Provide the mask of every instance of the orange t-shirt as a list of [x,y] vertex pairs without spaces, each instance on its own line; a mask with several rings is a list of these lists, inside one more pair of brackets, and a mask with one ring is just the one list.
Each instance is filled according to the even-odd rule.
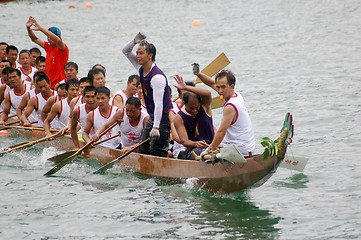
[[48,76],[51,83],[51,88],[54,88],[57,83],[66,78],[64,69],[64,65],[67,63],[69,56],[69,50],[67,46],[68,45],[65,45],[65,49],[61,50],[57,47],[53,48],[50,46],[48,42],[44,42],[44,48],[46,52],[45,72],[47,76]]

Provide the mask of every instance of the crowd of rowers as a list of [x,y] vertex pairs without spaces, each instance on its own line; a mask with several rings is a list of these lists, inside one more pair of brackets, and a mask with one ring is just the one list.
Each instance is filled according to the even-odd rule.
[[[236,79],[232,72],[228,70],[223,70],[215,76],[215,80],[200,72],[198,63],[193,65],[193,73],[197,76],[206,84],[218,92],[225,102],[222,120],[218,129],[213,125],[211,105],[212,98],[211,93],[208,89],[195,86],[194,82],[185,82],[179,74],[174,77],[179,95],[177,101],[172,102],[171,91],[166,76],[155,63],[156,49],[154,45],[145,41],[145,35],[139,33],[122,48],[123,53],[138,71],[140,75],[131,75],[128,79],[126,89],[117,91],[113,94],[105,85],[106,70],[102,65],[96,64],[89,71],[86,77],[78,79],[78,65],[73,62],[67,62],[63,68],[65,79],[56,83],[52,82],[47,75],[43,65],[45,58],[41,56],[33,57],[34,52],[40,53],[39,49],[23,50],[18,54],[15,46],[0,43],[0,68],[1,80],[0,94],[1,112],[0,125],[4,125],[10,115],[16,114],[23,126],[43,126],[45,131],[48,136],[52,135],[51,129],[58,129],[63,134],[70,134],[74,143],[75,148],[79,148],[79,137],[88,142],[118,136],[102,143],[101,145],[126,151],[136,144],[150,138],[150,141],[139,148],[137,152],[152,155],[185,159],[193,159],[192,151],[201,156],[221,145],[235,145],[240,152],[246,156],[252,155],[255,147],[252,125],[242,96],[234,90]],[[51,29],[41,31],[47,35],[50,43],[49,35],[53,38],[57,33]],[[32,40],[42,46],[32,38],[30,27],[36,24],[27,24],[29,35]],[[102,132],[112,125],[116,125],[103,136]],[[137,50],[133,53],[133,47],[138,44]],[[5,45],[5,55],[1,52]]]

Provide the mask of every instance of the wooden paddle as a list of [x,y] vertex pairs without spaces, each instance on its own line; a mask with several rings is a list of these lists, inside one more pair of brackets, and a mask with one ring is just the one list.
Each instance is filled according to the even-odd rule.
[[[220,71],[230,63],[229,59],[226,56],[223,52],[218,56],[200,72],[203,73],[209,76],[210,77],[212,77]],[[221,107],[225,104],[224,103],[220,98],[219,96],[217,97],[215,97],[212,99],[211,108],[214,109]],[[195,84],[202,83],[202,82],[198,76],[195,81]],[[176,98],[171,101],[175,102],[179,97],[178,95]]]
[[97,174],[105,172],[108,169],[113,167],[114,165],[127,156],[135,150],[150,140],[150,137],[145,140],[144,141],[137,144],[124,154],[120,157],[114,160],[100,168],[94,172],[93,173],[93,174]]
[[54,134],[50,136],[44,137],[34,141],[28,142],[23,144],[6,150],[2,152],[0,152],[0,155],[10,152],[14,151],[15,150],[31,146],[35,144],[49,139],[54,137],[61,136],[58,131],[58,133]]
[[[96,141],[90,141],[74,153],[64,159],[64,157],[61,161],[61,159],[54,160],[57,162],[59,162],[59,163],[43,175],[46,176],[53,175],[67,164],[70,163],[73,158],[79,154],[84,150],[94,143]],[[117,123],[118,125],[118,121],[114,122],[114,123],[101,133],[99,137],[101,137],[114,127]],[[60,156],[59,158],[61,158]]]
[[[211,77],[215,75],[216,74],[230,63],[229,59],[226,56],[223,52],[217,57],[211,63],[204,68],[201,72]],[[194,84],[202,83],[201,79],[198,76]]]
[[8,126],[13,124],[18,123],[21,121],[19,120],[13,120],[15,121],[7,122],[6,121],[5,126]]
[[[44,131],[44,128],[42,127],[28,127],[16,125],[14,126],[0,126],[0,129],[6,129],[15,128],[20,129],[31,130],[35,130]],[[58,132],[61,130],[51,129],[49,130],[52,132]]]
[[[76,150],[72,151],[65,152],[63,153],[52,157],[47,159],[49,161],[51,161],[55,163],[59,163],[60,162],[64,159],[70,156],[76,152]],[[93,146],[95,146],[112,139],[116,137],[118,137],[122,134],[118,134],[102,140],[95,143],[94,144]]]

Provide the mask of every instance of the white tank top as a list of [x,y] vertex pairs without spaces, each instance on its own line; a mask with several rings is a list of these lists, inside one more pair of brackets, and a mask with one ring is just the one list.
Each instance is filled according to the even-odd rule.
[[3,97],[4,97],[4,99],[0,106],[0,111],[3,111],[3,109],[5,102],[5,98],[8,93],[12,90],[8,85],[6,85]]
[[[37,118],[38,123],[34,125],[40,126],[43,126],[43,122],[41,118],[41,112],[45,104],[48,99],[45,99],[41,93],[38,93],[35,97],[37,102],[36,107],[32,113],[36,113],[34,114],[38,117]],[[54,91],[52,90],[51,89],[52,93],[52,97],[54,95]],[[49,99],[51,97],[50,95]]]
[[120,125],[121,133],[121,140],[122,146],[130,146],[134,144],[139,142],[142,133],[143,127],[143,123],[144,119],[149,115],[141,111],[137,124],[133,126],[130,122],[125,110],[124,108],[123,110],[123,121]]
[[[183,145],[174,140],[173,147],[173,157],[176,158],[177,158],[179,154],[181,151],[185,151],[186,149]],[[176,102],[172,102],[173,108],[169,111],[171,111],[175,114],[177,114],[180,110],[180,109],[177,103]],[[170,148],[172,147],[170,144]]]
[[[100,112],[99,107],[96,108],[93,112],[93,121],[94,133],[111,118],[112,118],[118,109],[116,106],[111,106],[111,108],[109,116],[103,116]],[[115,138],[100,144],[102,146],[113,148],[114,148],[118,147],[121,142],[120,137]],[[117,135],[119,134],[120,128],[118,124],[110,130],[104,135],[99,139],[102,140],[112,136]]]
[[81,95],[77,97],[76,102],[73,109],[75,109],[79,106],[85,103],[82,101],[84,100],[82,95]]
[[32,81],[34,76],[34,75],[37,71],[37,69],[33,67],[31,67],[31,73],[27,75],[28,74],[25,74],[21,66],[19,69],[21,73],[21,80],[28,82],[29,82],[31,81],[26,81],[27,77],[29,77]]
[[[37,111],[32,111],[32,112],[28,117],[29,122],[33,122],[38,121],[38,122],[33,125],[40,126],[44,125],[42,124],[43,122],[41,120],[41,115],[40,118],[40,122],[39,119],[39,118],[36,112]],[[36,96],[37,95],[35,87],[34,89],[31,89],[28,93],[27,91],[28,97],[28,101],[32,98]],[[40,125],[41,123],[42,125]]]
[[22,94],[18,95],[14,92],[14,89],[11,90],[8,94],[9,94],[9,98],[11,106],[10,114],[16,114],[16,110],[19,105],[21,101],[23,96],[28,92],[30,91],[30,88],[31,86],[27,84],[24,84],[25,88],[24,92]]
[[[77,107],[78,111],[78,121],[81,127],[81,128],[78,133],[78,136],[82,136],[83,131],[86,124],[87,118],[88,113],[89,113],[86,109],[86,103],[82,104]],[[91,138],[94,134],[94,128],[92,127],[90,131],[89,135]],[[75,108],[74,109],[75,111]]]
[[70,114],[70,107],[67,101],[67,98],[66,98],[61,101],[60,100],[61,108],[60,112],[56,118],[57,120],[57,122],[55,122],[53,128],[59,130],[64,128],[67,124],[68,119]]
[[231,124],[228,128],[222,143],[226,146],[229,145],[235,145],[240,152],[245,156],[249,155],[249,152],[253,153],[255,149],[255,143],[251,120],[245,105],[243,98],[239,93],[235,92],[235,95],[230,98],[225,104],[224,107],[230,105],[234,107],[236,111],[237,116],[236,121],[231,123]]
[[120,90],[118,91],[117,91],[113,97],[113,99],[111,105],[114,105],[114,99],[116,96],[120,96],[122,98],[123,104],[124,106],[128,98],[124,92],[124,90]]

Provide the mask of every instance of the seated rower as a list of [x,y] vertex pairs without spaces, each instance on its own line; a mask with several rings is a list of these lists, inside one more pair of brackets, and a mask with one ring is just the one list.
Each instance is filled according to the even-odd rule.
[[29,120],[29,116],[34,113],[34,117],[37,122],[38,120],[37,126],[43,126],[43,122],[41,119],[41,111],[45,104],[47,100],[48,99],[52,96],[54,96],[54,91],[50,89],[50,83],[49,79],[46,75],[45,73],[39,72],[41,74],[35,74],[35,78],[36,84],[37,85],[40,92],[36,96],[31,98],[28,102],[26,107],[21,116],[20,119],[24,126],[30,126],[32,125]]
[[78,79],[77,74],[78,76],[78,65],[74,62],[67,62],[64,66],[65,79],[61,80],[60,82],[55,85],[54,89],[57,90],[57,88],[60,84],[65,83],[70,79]]
[[184,106],[174,118],[174,124],[178,135],[182,144],[187,148],[186,153],[186,159],[194,159],[190,152],[194,151],[197,155],[204,150],[212,142],[214,135],[214,130],[212,118],[211,105],[212,98],[210,90],[198,87],[187,86],[184,82],[181,76],[176,75],[175,79],[177,83],[176,88],[187,91],[183,95]]
[[24,49],[25,50],[21,50],[19,54],[19,62],[22,66],[18,69],[21,71],[21,77],[22,81],[27,81],[24,83],[31,84],[33,83],[34,74],[35,74],[37,70],[36,68],[31,66],[31,60],[30,53],[28,50]]
[[112,105],[116,106],[119,108],[124,108],[125,103],[129,97],[132,97],[136,95],[137,91],[137,86],[139,85],[140,81],[139,76],[137,75],[132,75],[128,77],[127,86],[128,87],[124,90],[120,90],[115,93],[113,98],[112,101]]
[[[233,73],[228,70],[223,70],[216,75],[215,80],[204,74],[199,72],[199,66],[195,65],[193,72],[207,85],[215,89],[218,93],[225,101],[222,120],[219,128],[215,135],[213,140],[209,147],[211,149],[216,149],[222,142],[224,146],[231,145],[235,145],[240,152],[245,156],[251,156],[255,149],[255,143],[251,120],[244,102],[242,95],[234,90],[236,79]],[[201,154],[206,154],[208,150],[207,151]]]
[[46,58],[43,56],[39,56],[38,58],[37,56],[36,63],[36,68],[38,72],[44,72],[45,74],[45,64]]
[[[182,109],[183,105],[183,93],[187,91],[183,90],[177,89],[178,93],[178,100],[172,102],[173,107],[169,112],[169,120],[171,128],[171,139],[173,139],[172,153],[171,156],[175,158],[178,158],[179,153],[181,152],[185,153],[186,148],[181,144],[179,143],[181,142],[178,135],[174,125],[174,118],[181,109]],[[186,81],[185,84],[189,86],[193,86],[194,88],[195,84],[194,83],[190,81]],[[184,156],[180,156],[180,158],[186,158],[185,154]]]
[[65,88],[67,92],[67,98],[55,103],[51,108],[49,115],[46,118],[44,122],[44,129],[46,133],[47,137],[51,135],[50,128],[50,124],[55,118],[57,119],[57,123],[52,125],[54,129],[56,129],[60,130],[66,127],[70,113],[70,105],[69,105],[72,99],[78,96],[79,92],[79,83],[77,79],[69,79],[65,84]]
[[67,92],[65,88],[65,84],[60,84],[57,91],[55,91],[54,96],[50,97],[45,104],[42,110],[41,111],[41,118],[43,123],[50,112],[50,111],[52,107],[55,103],[60,101],[66,98],[67,96]]
[[99,128],[92,138],[95,141],[99,139],[99,134],[107,128],[117,121],[124,120],[119,123],[121,132],[121,138],[122,150],[128,151],[133,145],[139,142],[141,137],[142,131],[145,125],[148,120],[149,116],[146,111],[142,111],[140,99],[133,97],[127,99],[125,104],[125,108],[116,112],[112,118],[105,124]]
[[11,88],[9,82],[7,73],[13,68],[9,67],[5,67],[2,71],[2,81],[5,82],[1,85],[0,86],[0,110],[2,113],[4,106],[5,102],[4,101],[7,94],[11,91],[12,87]]
[[[38,86],[36,82],[36,79],[41,75],[46,74],[42,72],[36,72],[33,77],[34,81],[33,87],[34,86],[36,87],[32,89],[23,96],[21,101],[17,109],[16,108],[16,113],[19,119],[21,119],[21,116],[28,103],[30,99],[36,96],[39,92]],[[31,122],[38,121],[37,116],[35,116],[35,113],[31,113],[29,116],[29,121]],[[40,126],[39,124],[40,123],[34,125]],[[41,120],[41,127],[43,122]]]
[[16,110],[19,105],[23,95],[30,91],[30,85],[28,84],[24,84],[21,79],[21,74],[20,70],[16,69],[10,69],[8,73],[9,83],[12,88],[12,90],[6,95],[5,100],[3,112],[0,119],[0,125],[4,125],[8,118],[9,113],[12,112],[16,113]]
[[[72,112],[70,131],[72,139],[76,148],[79,149],[80,147],[78,139],[78,136],[82,136],[83,131],[85,127],[88,113],[94,110],[97,106],[97,104],[95,94],[96,89],[92,86],[86,86],[83,91],[82,93],[83,97],[85,103],[82,104],[76,107]],[[90,131],[89,136],[93,135],[93,131]],[[80,129],[78,132],[78,125],[80,125]]]
[[[103,86],[96,88],[95,94],[98,107],[92,111],[87,115],[87,119],[82,136],[84,140],[88,143],[91,141],[90,135],[92,128],[96,133],[100,127],[110,119],[111,119],[118,110],[118,108],[109,104],[110,98],[110,91],[107,87]],[[104,142],[99,145],[111,148],[118,148],[120,144],[120,138],[115,138]],[[112,136],[118,135],[120,130],[119,126],[115,126],[102,136],[101,140],[108,138]]]

